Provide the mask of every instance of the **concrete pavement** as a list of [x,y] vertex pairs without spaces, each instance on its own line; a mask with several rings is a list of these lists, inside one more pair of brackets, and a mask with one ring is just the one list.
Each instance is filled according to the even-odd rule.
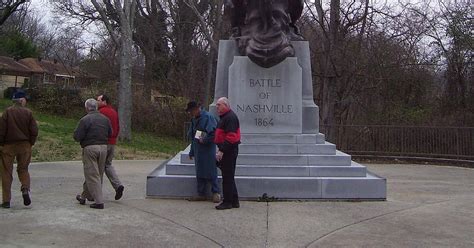
[[123,199],[118,201],[113,200],[114,192],[108,180],[104,185],[106,210],[94,210],[78,204],[74,198],[80,191],[83,180],[83,169],[80,162],[34,163],[30,168],[32,179],[32,206],[23,207],[17,175],[14,179],[12,209],[0,209],[0,247],[223,247],[431,247],[474,247],[474,170],[454,167],[443,167],[428,165],[367,165],[370,170],[388,179],[388,200],[384,202],[242,202],[240,209],[217,211],[211,202],[190,202],[182,200],[145,199],[145,184],[147,175],[161,161],[116,161],[115,165],[119,175],[126,187]]

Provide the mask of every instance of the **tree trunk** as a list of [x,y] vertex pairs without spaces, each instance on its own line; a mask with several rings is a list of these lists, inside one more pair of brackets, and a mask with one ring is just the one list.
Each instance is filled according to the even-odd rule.
[[[120,57],[120,79],[118,99],[119,105],[119,111],[118,109],[120,129],[119,138],[120,140],[130,142],[132,137],[131,124],[133,101],[132,89],[131,85],[132,81],[132,58],[133,36],[132,30],[135,7],[134,6],[135,1],[131,0],[128,0],[123,2],[123,9],[120,10],[120,34],[121,36],[120,40],[121,44]],[[120,7],[119,2],[115,2],[117,7]]]
[[336,96],[338,81],[336,67],[338,64],[338,59],[337,54],[339,47],[339,40],[340,16],[340,0],[331,0],[330,7],[330,15],[329,32],[325,46],[326,51],[325,72],[325,77],[323,80],[323,87],[322,89],[324,93],[322,111],[323,124],[328,126],[327,132],[328,140],[335,142],[336,130],[334,126],[336,123],[336,117],[335,119],[337,101]]
[[123,25],[122,28],[121,46],[120,59],[120,75],[119,94],[118,98],[119,106],[119,112],[118,110],[120,125],[120,130],[119,139],[126,141],[131,141],[131,126],[132,104],[132,90],[131,86],[132,66],[132,31],[130,25]]

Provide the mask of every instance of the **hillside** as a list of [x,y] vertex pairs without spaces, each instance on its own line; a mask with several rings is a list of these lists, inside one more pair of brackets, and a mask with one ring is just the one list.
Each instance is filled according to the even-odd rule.
[[[34,162],[45,161],[58,161],[81,160],[81,149],[78,143],[73,140],[72,136],[79,119],[66,118],[40,112],[33,107],[29,106],[32,109],[39,126],[39,133],[38,140],[33,149],[32,159]],[[181,150],[186,146],[186,143],[180,139],[169,137],[160,137],[154,134],[148,133],[133,132],[133,139],[131,143],[118,143],[116,149],[115,159],[128,160],[134,160],[157,159],[167,158]],[[2,112],[6,108],[11,105],[11,101],[4,99],[0,99],[0,108]]]

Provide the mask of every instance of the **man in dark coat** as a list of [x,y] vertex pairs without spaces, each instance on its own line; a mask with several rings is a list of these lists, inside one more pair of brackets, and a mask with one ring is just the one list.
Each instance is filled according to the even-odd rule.
[[74,140],[81,143],[85,181],[82,194],[75,196],[81,205],[85,205],[86,199],[94,200],[96,202],[90,205],[91,208],[98,209],[104,209],[104,201],[102,189],[102,184],[107,154],[107,146],[109,138],[112,136],[112,128],[109,119],[98,111],[98,102],[94,99],[89,99],[85,101],[85,106],[87,113],[80,121],[74,133]]
[[221,210],[235,208],[240,208],[238,193],[234,177],[235,176],[236,162],[238,154],[238,146],[240,143],[240,124],[237,116],[230,108],[230,104],[228,99],[224,97],[218,99],[216,106],[217,107],[217,111],[220,117],[215,134],[215,139],[214,141],[217,145],[219,150],[216,155],[216,159],[219,163],[222,172],[223,186],[223,195],[224,199],[220,205],[216,206],[216,209]]
[[193,201],[203,201],[207,199],[206,194],[208,184],[210,184],[213,195],[212,200],[216,203],[220,202],[219,188],[217,181],[217,170],[215,157],[216,151],[216,147],[214,143],[214,133],[216,128],[217,122],[215,118],[205,110],[202,110],[200,105],[194,101],[188,103],[186,111],[193,116],[188,134],[191,140],[191,148],[189,154],[190,159],[194,159],[195,165],[197,184],[197,188],[198,196],[189,199]]
[[38,136],[38,129],[37,124],[31,112],[26,106],[26,96],[24,91],[17,91],[13,96],[14,105],[6,109],[0,119],[0,145],[3,145],[0,167],[0,173],[2,176],[2,189],[3,201],[1,207],[6,208],[10,208],[11,191],[11,187],[13,179],[13,164],[16,157],[17,163],[17,171],[19,179],[21,183],[21,188],[24,205],[29,206],[31,203],[30,194],[30,176],[28,169],[31,160],[32,148]]

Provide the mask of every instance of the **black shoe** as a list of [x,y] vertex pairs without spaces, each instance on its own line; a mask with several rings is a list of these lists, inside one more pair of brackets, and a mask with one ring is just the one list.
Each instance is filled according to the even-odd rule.
[[221,210],[232,209],[232,204],[228,203],[224,203],[224,202],[215,207],[217,210]]
[[25,206],[29,206],[31,203],[31,201],[28,190],[27,189],[23,189],[25,190],[22,190],[22,195],[24,203]]
[[115,200],[117,200],[121,199],[122,195],[123,195],[124,187],[123,185],[120,185],[117,189],[116,191]]
[[9,209],[10,207],[10,202],[3,202],[1,205],[2,209],[3,208]]
[[90,208],[99,209],[104,209],[104,204],[99,204],[93,203],[95,204],[91,204],[90,207]]
[[76,199],[79,203],[81,205],[85,205],[86,201],[87,200],[80,195],[76,195]]
[[232,208],[240,208],[240,203],[238,202],[234,203],[232,203]]

